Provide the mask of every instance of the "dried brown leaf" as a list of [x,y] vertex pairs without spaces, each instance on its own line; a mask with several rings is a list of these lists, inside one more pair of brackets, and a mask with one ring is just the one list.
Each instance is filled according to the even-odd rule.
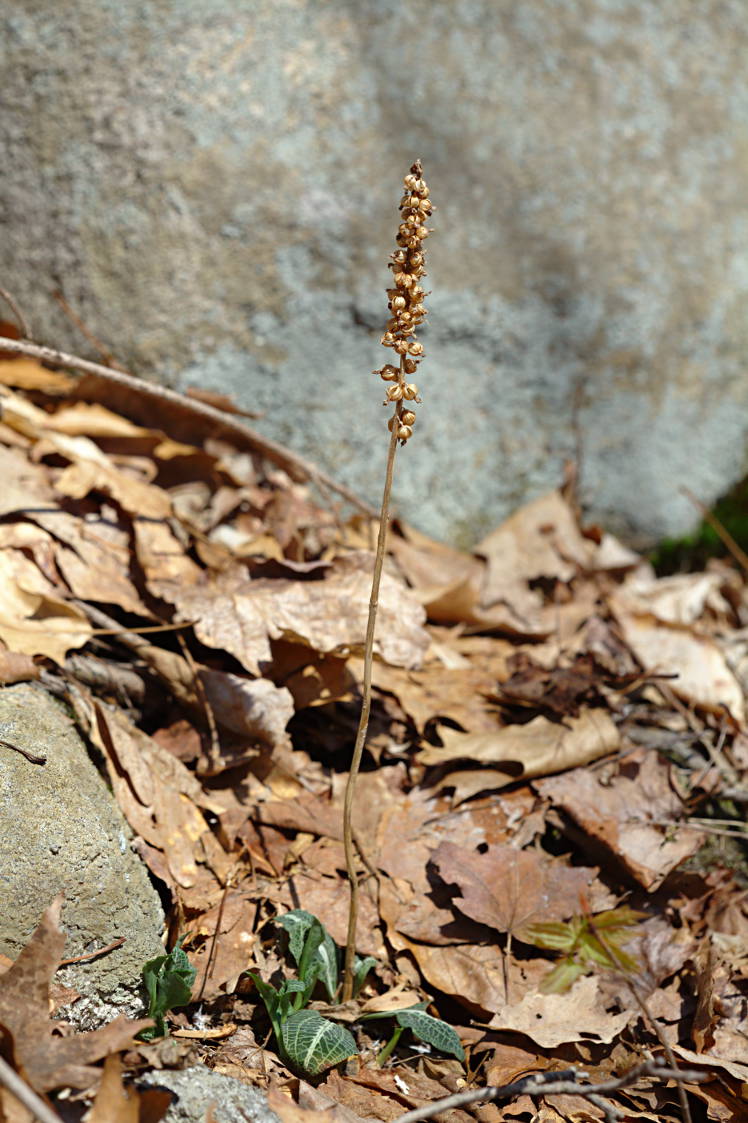
[[238,675],[202,668],[199,673],[209,703],[213,709],[217,721],[226,728],[254,742],[259,741],[272,746],[287,739],[286,727],[294,713],[294,703],[290,691],[285,687],[279,687],[267,679],[250,679]]
[[98,1030],[68,1037],[54,1036],[55,1025],[49,1018],[49,992],[50,984],[62,956],[66,937],[59,925],[62,897],[58,897],[44,914],[39,925],[14,963],[0,978],[0,1024],[12,1035],[15,1060],[30,1084],[41,1093],[64,1085],[79,1088],[89,1087],[98,1073],[91,1063],[131,1045],[134,1035],[151,1023],[147,1020],[134,1021],[121,1017]]
[[580,893],[587,890],[594,879],[597,871],[581,867],[572,867],[544,857],[535,850],[519,850],[511,846],[491,845],[483,852],[471,851],[450,842],[443,842],[430,858],[445,883],[459,887],[461,896],[453,898],[453,905],[469,917],[500,932],[511,933],[521,938],[523,927],[533,921],[553,921],[567,919],[578,910]]
[[592,839],[603,846],[616,861],[623,863],[627,873],[649,890],[656,888],[673,869],[698,850],[704,838],[697,830],[668,831],[666,826],[681,815],[681,801],[670,785],[668,766],[656,753],[640,750],[629,756],[616,777],[611,782],[601,782],[600,775],[584,769],[577,769],[562,776],[542,780],[534,786],[567,814]]
[[51,394],[64,393],[74,387],[77,379],[69,375],[49,370],[36,361],[31,359],[20,356],[12,359],[0,359],[0,383],[6,386],[14,387],[21,390],[36,390]]
[[417,759],[425,765],[441,765],[461,760],[493,766],[507,765],[506,784],[520,777],[529,778],[562,771],[600,758],[617,749],[620,742],[620,735],[609,714],[601,709],[584,709],[577,718],[570,718],[562,723],[551,721],[542,715],[523,725],[503,726],[492,732],[464,733],[448,728],[440,729],[443,747],[429,747],[420,751]]
[[0,444],[0,477],[3,481],[3,486],[0,492],[0,515],[29,511],[39,507],[50,507],[55,505],[54,493],[51,486],[46,469],[41,465],[30,462],[25,452],[15,448],[10,448]]
[[493,1029],[523,1033],[543,1048],[553,1048],[569,1042],[593,1039],[606,1043],[612,1042],[624,1029],[636,1012],[632,1009],[615,1014],[606,1011],[600,999],[598,980],[592,975],[578,980],[568,993],[551,995],[529,992],[517,1004],[504,1006],[496,1012],[489,1024]]
[[82,612],[61,599],[53,586],[34,563],[19,550],[1,549],[0,554],[0,638],[9,650],[30,656],[43,654],[61,664],[69,650],[83,646],[91,637],[91,626]]
[[171,1093],[158,1089],[136,1090],[132,1084],[125,1084],[122,1079],[123,1065],[119,1056],[112,1054],[106,1058],[102,1078],[94,1101],[86,1117],[86,1123],[142,1123],[146,1120],[150,1123],[158,1123],[164,1117],[172,1099]]
[[[191,587],[174,589],[170,595],[176,605],[179,620],[195,620],[195,633],[206,646],[222,648],[235,656],[252,674],[261,675],[261,667],[272,662],[271,639],[281,638],[304,644],[322,653],[347,654],[362,647],[365,633],[371,577],[371,555],[360,554],[338,559],[322,580],[249,579],[245,568],[237,565],[218,574],[210,574]],[[380,590],[378,639],[375,645],[383,660],[402,666],[419,666],[430,641],[423,627],[424,610],[397,580],[385,572]]]
[[613,605],[625,639],[646,671],[651,674],[677,674],[670,686],[676,694],[695,705],[719,713],[725,706],[737,722],[743,723],[745,719],[745,705],[742,691],[719,645],[711,636],[684,629],[661,624],[649,617],[635,615],[628,610],[625,601],[614,600]]

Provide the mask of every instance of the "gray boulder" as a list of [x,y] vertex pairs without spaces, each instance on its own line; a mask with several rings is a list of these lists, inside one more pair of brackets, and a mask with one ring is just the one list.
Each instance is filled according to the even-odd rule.
[[[124,944],[99,958],[66,967],[57,973],[56,980],[76,989],[83,997],[65,1010],[65,1016],[82,1028],[90,1028],[120,1013],[142,1016],[141,971],[144,961],[163,952],[160,936],[164,921],[160,900],[142,863],[130,848],[131,833],[64,707],[39,687],[25,684],[0,689],[0,739],[8,744],[0,744],[0,952],[15,958],[38,923],[45,909],[60,890],[66,895],[61,922],[68,936],[64,958],[86,954],[125,936]],[[33,763],[9,744],[47,758],[44,764]]]
[[[233,1078],[215,1073],[200,1064],[181,1071],[162,1070],[145,1074],[141,1082],[146,1086],[166,1088],[177,1096],[170,1106],[164,1118],[164,1123],[203,1123],[208,1118],[213,1118],[216,1123],[279,1123],[277,1115],[270,1109],[262,1092]],[[207,1115],[209,1106],[213,1109],[212,1117]]]
[[748,26],[741,0],[707,0],[684,11],[681,0],[581,0],[573,4],[479,0],[305,0],[175,0],[168,4],[106,0],[18,0],[1,19],[4,278],[45,342],[80,349],[88,345],[50,297],[57,283],[91,330],[136,372],[177,384],[218,388],[266,414],[257,427],[322,465],[374,502],[379,497],[386,439],[381,385],[369,372],[389,356],[378,346],[401,175],[420,156],[438,208],[429,245],[430,315],[416,437],[401,454],[395,491],[401,512],[427,532],[471,544],[518,505],[557,484],[565,459],[582,454],[582,495],[590,513],[636,544],[683,530],[698,518],[681,485],[708,503],[744,472],[748,420],[746,297],[748,289],[748,195],[745,190],[745,122],[748,117]]

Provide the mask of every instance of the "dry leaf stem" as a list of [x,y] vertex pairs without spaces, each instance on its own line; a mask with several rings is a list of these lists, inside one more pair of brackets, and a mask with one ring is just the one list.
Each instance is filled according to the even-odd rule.
[[696,1083],[708,1078],[702,1071],[666,1068],[655,1061],[650,1060],[630,1070],[622,1076],[596,1085],[585,1085],[577,1082],[583,1074],[574,1069],[557,1072],[532,1074],[508,1085],[471,1089],[430,1103],[401,1115],[393,1123],[415,1123],[436,1117],[446,1112],[480,1102],[487,1103],[517,1098],[521,1095],[539,1096],[558,1095],[572,1095],[584,1098],[601,1109],[607,1122],[614,1123],[627,1117],[627,1113],[602,1098],[622,1089],[635,1086],[643,1077],[664,1080],[672,1079],[681,1087],[683,1082]]
[[347,873],[350,885],[350,903],[344,964],[343,1001],[348,1001],[352,998],[354,977],[353,966],[355,953],[359,892],[359,886],[352,823],[352,817],[356,780],[359,770],[368,728],[371,705],[371,688],[374,641],[379,591],[385,553],[391,491],[398,438],[397,429],[393,427],[390,438],[381,508],[365,642],[362,693],[362,706],[344,799],[343,834]]
[[352,818],[356,782],[367,734],[370,713],[373,651],[379,591],[384,560],[395,455],[398,442],[403,445],[412,437],[416,416],[413,406],[420,401],[417,385],[406,380],[415,373],[424,353],[423,345],[416,338],[416,331],[427,314],[423,302],[426,294],[420,283],[426,274],[424,242],[431,231],[424,225],[433,209],[428,186],[423,178],[420,161],[416,161],[404,178],[404,194],[399,203],[400,221],[396,238],[397,248],[390,258],[391,286],[387,290],[390,317],[381,340],[382,345],[393,350],[399,359],[399,367],[389,362],[376,372],[387,386],[384,404],[396,407],[389,420],[390,440],[381,508],[365,642],[361,713],[345,792],[343,830],[347,872],[350,885],[350,904],[344,966],[342,998],[344,1002],[353,998],[355,953],[359,890],[355,858]]

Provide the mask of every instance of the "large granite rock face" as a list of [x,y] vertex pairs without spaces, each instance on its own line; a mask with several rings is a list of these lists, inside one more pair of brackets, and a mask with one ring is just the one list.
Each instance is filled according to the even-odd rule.
[[[102,949],[121,936],[126,943],[103,956],[64,968],[55,979],[76,989],[83,997],[65,1010],[65,1016],[83,1028],[93,1027],[120,1013],[143,1016],[141,967],[149,959],[164,952],[160,937],[164,922],[160,901],[143,865],[130,848],[130,831],[64,707],[37,686],[19,685],[0,689],[0,740],[10,743],[0,745],[0,952],[15,959],[51,902],[60,891],[66,894],[61,923],[68,936],[64,955],[69,958]],[[44,764],[33,763],[10,745],[47,758]]]
[[583,496],[592,514],[636,542],[684,529],[696,517],[682,484],[709,502],[746,470],[748,290],[748,66],[748,32],[742,0],[706,0],[685,10],[680,0],[522,0],[328,0],[57,0],[17,0],[2,17],[3,277],[46,342],[80,349],[86,345],[50,298],[58,282],[87,325],[136,372],[177,383],[218,387],[266,414],[258,427],[323,465],[371,499],[378,498],[386,441],[381,385],[368,372],[388,358],[379,345],[401,174],[420,155],[437,205],[429,264],[432,297],[416,439],[403,451],[396,494],[403,514],[427,531],[464,543],[474,541],[518,504],[558,483],[564,460],[581,449]]

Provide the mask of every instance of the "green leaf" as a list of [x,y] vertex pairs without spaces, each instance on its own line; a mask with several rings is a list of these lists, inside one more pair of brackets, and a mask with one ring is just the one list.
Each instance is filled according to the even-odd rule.
[[316,967],[315,981],[318,976],[324,984],[330,1001],[334,1001],[338,986],[339,969],[337,947],[324,926],[314,915],[298,908],[278,918],[279,923],[285,928],[289,935],[289,949],[299,968],[299,974],[305,981]]
[[319,968],[319,977],[325,986],[330,1002],[334,1002],[338,986],[339,971],[338,964],[338,955],[336,945],[325,928],[320,924],[324,937],[317,947],[313,961],[313,965]]
[[280,1031],[282,1008],[284,1000],[284,995],[275,989],[271,984],[264,982],[256,972],[248,971],[247,973],[252,979],[269,1015],[276,1037],[279,1036]]
[[535,923],[524,926],[521,931],[521,939],[541,948],[547,949],[569,951],[574,947],[578,937],[578,933],[573,925],[560,922],[548,922],[546,923]]
[[297,965],[300,963],[301,958],[307,934],[312,925],[320,923],[314,915],[305,910],[297,909],[289,912],[278,917],[277,920],[289,935],[289,949]]
[[185,1005],[190,1002],[192,987],[197,973],[181,946],[179,939],[170,953],[156,957],[145,964],[142,970],[143,981],[149,998],[149,1016],[154,1019],[155,1025],[143,1031],[139,1036],[146,1040],[167,1035],[165,1016],[169,1010]]
[[564,959],[559,962],[541,981],[539,990],[544,994],[562,994],[567,992],[578,978],[586,973],[586,968],[572,959]]
[[354,955],[353,974],[353,998],[357,997],[364,983],[369,972],[376,964],[376,959],[370,955],[362,959]]
[[[362,1014],[359,1019],[361,1021],[370,1021],[394,1018],[398,1011],[386,1010]],[[404,1009],[411,1010],[425,1010],[429,1003],[428,1000],[426,1000]]]
[[464,1051],[459,1038],[455,1030],[443,1021],[428,1014],[417,1006],[398,1011],[392,1012],[399,1025],[410,1029],[419,1039],[433,1046],[442,1052],[456,1057],[459,1061],[464,1061],[465,1057]]
[[305,1009],[293,1014],[281,1026],[279,1045],[284,1055],[292,1065],[306,1075],[315,1076],[353,1055],[357,1052],[355,1041],[350,1032],[343,1027],[322,1017],[317,1011]]
[[[624,906],[597,914],[592,917],[592,927],[604,929],[629,928],[634,927],[642,920],[646,918],[646,913],[632,909],[628,906]],[[607,938],[611,938],[612,934],[609,930],[606,934]]]

